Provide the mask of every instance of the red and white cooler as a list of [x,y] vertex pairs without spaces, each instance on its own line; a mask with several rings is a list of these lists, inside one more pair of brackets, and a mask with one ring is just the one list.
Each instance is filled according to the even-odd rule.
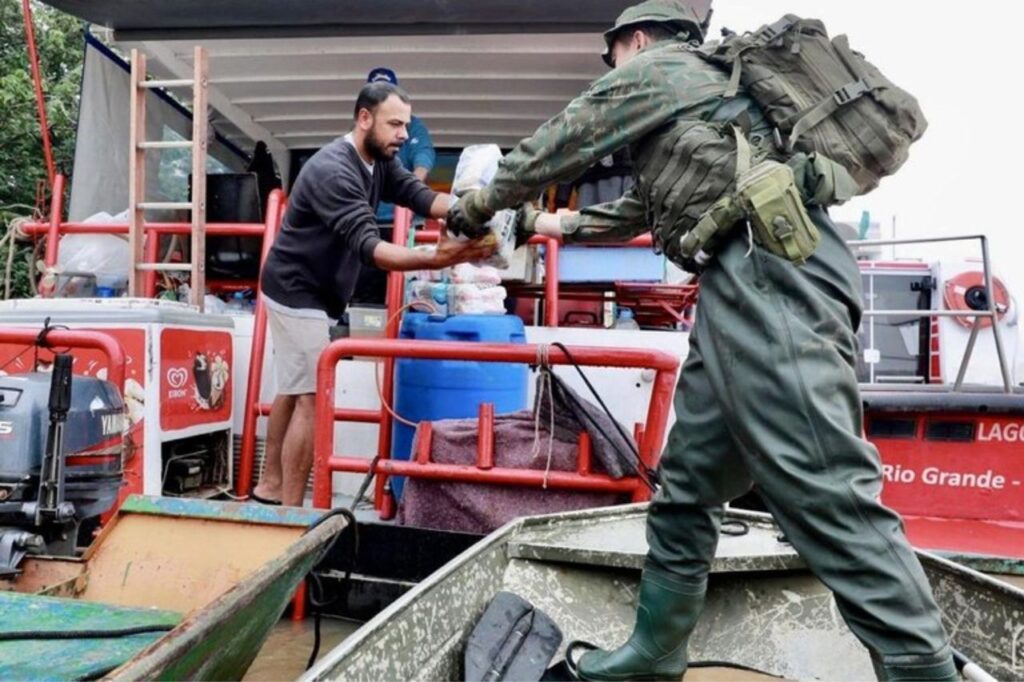
[[[131,493],[162,494],[175,461],[187,460],[202,471],[203,489],[229,485],[232,476],[231,433],[233,410],[233,323],[230,317],[201,313],[186,304],[148,299],[30,299],[0,302],[0,326],[41,329],[48,317],[52,326],[103,331],[115,337],[123,346],[127,360],[125,396],[129,444],[126,449],[124,497]],[[48,351],[0,342],[0,373],[17,374],[48,368],[52,356]],[[74,374],[106,378],[106,357],[97,351],[75,350]]]

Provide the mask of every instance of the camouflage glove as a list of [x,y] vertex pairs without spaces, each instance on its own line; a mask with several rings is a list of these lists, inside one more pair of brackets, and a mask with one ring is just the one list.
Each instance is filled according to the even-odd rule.
[[471,239],[479,238],[487,234],[488,230],[485,224],[494,216],[494,211],[486,206],[484,193],[480,190],[473,190],[463,195],[449,210],[446,221],[449,232],[457,236],[464,235]]
[[515,247],[518,248],[526,244],[531,237],[536,233],[536,222],[541,213],[532,203],[525,203],[517,210],[516,222]]

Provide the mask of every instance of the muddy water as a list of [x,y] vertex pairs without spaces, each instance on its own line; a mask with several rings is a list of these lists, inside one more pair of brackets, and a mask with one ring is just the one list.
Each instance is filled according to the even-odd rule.
[[[242,680],[256,682],[278,682],[295,680],[303,673],[313,645],[314,635],[313,621],[311,618],[295,624],[285,617],[276,626]],[[325,618],[321,622],[321,642],[320,653],[321,657],[334,648],[362,624],[356,622]]]
[[1019,589],[1024,590],[1024,576],[1016,575],[989,574],[989,576],[1007,583]]

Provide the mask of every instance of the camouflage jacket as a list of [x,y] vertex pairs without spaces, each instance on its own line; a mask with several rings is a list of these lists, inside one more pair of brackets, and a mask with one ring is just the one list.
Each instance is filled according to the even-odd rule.
[[536,197],[548,184],[572,180],[603,157],[629,144],[634,161],[635,187],[618,201],[592,206],[561,221],[566,241],[621,242],[651,229],[658,243],[677,231],[689,229],[710,205],[733,185],[735,166],[735,142],[728,122],[742,118],[754,145],[771,131],[759,107],[744,94],[727,101],[723,97],[729,75],[704,60],[683,42],[658,42],[596,81],[561,112],[516,146],[503,160],[487,192],[486,205],[495,210],[514,206]]

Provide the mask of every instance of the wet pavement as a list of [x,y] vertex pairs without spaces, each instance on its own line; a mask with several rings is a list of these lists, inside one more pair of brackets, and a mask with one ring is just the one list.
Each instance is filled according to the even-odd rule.
[[[314,620],[310,618],[295,624],[286,617],[277,624],[243,679],[252,682],[278,682],[295,680],[304,672],[314,641]],[[321,625],[321,645],[319,653],[321,657],[334,648],[359,627],[362,623],[328,618],[323,618]]]

